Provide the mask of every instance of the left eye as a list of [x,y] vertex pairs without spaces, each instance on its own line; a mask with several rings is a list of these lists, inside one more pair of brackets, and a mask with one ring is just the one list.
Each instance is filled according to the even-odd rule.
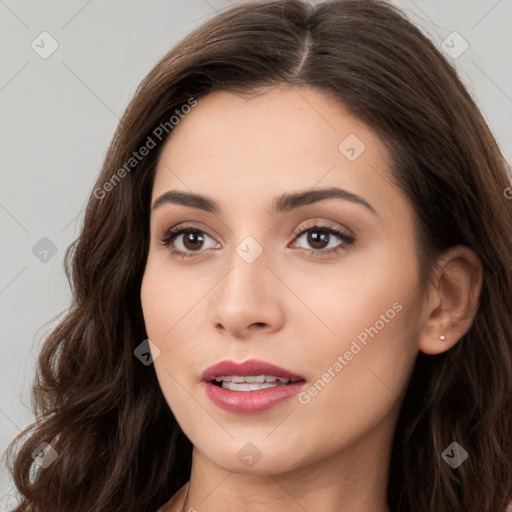
[[313,255],[324,257],[334,255],[351,248],[355,242],[355,238],[336,227],[330,225],[316,224],[306,226],[301,231],[294,233],[297,239],[301,238],[305,233],[311,233],[307,238],[308,243],[314,245],[326,243],[327,238],[334,236],[342,241],[342,243],[335,247],[329,248],[321,247],[323,248],[304,249]]
[[[304,234],[310,233],[306,238],[308,244],[312,245],[315,249],[304,248],[314,253],[331,254],[347,248],[352,245],[354,241],[353,237],[334,227],[329,225],[315,225],[304,229],[295,235],[297,239],[302,238]],[[324,247],[323,244],[330,242],[333,237],[337,238],[342,241],[342,247],[332,246]],[[318,247],[319,243],[322,247]],[[339,241],[337,245],[339,246]]]

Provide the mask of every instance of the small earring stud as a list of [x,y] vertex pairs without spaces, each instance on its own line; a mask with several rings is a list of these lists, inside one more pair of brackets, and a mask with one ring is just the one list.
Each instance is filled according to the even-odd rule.
[[445,340],[445,336],[443,335],[441,335],[440,338],[441,340]]

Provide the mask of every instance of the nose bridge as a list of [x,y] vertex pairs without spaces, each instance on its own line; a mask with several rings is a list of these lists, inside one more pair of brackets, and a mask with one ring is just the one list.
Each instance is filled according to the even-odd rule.
[[215,295],[212,317],[213,325],[222,326],[233,333],[243,331],[253,324],[272,326],[279,324],[280,307],[276,302],[276,288],[271,280],[277,281],[274,275],[267,267],[271,265],[269,252],[257,238],[262,238],[263,227],[255,236],[247,234],[241,223],[233,236],[234,240],[238,235],[239,242],[234,245],[228,260],[229,269],[219,285]]
[[239,268],[247,270],[250,275],[256,269],[262,272],[269,270],[265,268],[265,263],[269,264],[269,252],[270,236],[269,229],[272,225],[272,219],[264,204],[256,201],[249,201],[248,198],[239,197],[235,210],[230,213],[233,215],[234,222],[229,235],[231,239],[230,244],[234,250],[230,255],[230,265]]
[[[264,284],[270,273],[267,267],[269,258],[268,250],[252,235],[245,235],[240,242],[235,245],[230,258],[230,266],[231,270],[227,277],[227,281],[230,288],[234,287],[237,292],[248,293],[255,295],[259,293],[258,287],[264,288]],[[237,289],[240,285],[241,289]],[[263,237],[257,236],[261,239]]]

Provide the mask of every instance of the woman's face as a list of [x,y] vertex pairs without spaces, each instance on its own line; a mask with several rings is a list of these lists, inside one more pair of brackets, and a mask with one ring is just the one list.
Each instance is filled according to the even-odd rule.
[[[418,337],[424,317],[419,287],[419,269],[414,247],[413,215],[407,203],[391,183],[388,156],[382,143],[368,128],[327,97],[311,88],[280,88],[246,99],[224,91],[207,95],[183,117],[164,146],[156,172],[151,204],[162,198],[150,213],[151,239],[141,292],[146,331],[153,345],[154,365],[161,389],[180,426],[199,452],[216,466],[232,472],[262,474],[287,471],[343,455],[343,460],[364,471],[371,456],[388,454],[401,400],[418,350]],[[206,369],[222,361],[243,362],[251,358],[264,361],[303,378],[284,399],[282,385],[259,391],[232,391],[201,380]],[[187,227],[166,246],[161,242],[170,228]],[[164,195],[172,191],[190,194],[187,205]],[[201,209],[195,195],[207,197],[218,209]],[[323,197],[317,190],[338,189],[345,192]]]

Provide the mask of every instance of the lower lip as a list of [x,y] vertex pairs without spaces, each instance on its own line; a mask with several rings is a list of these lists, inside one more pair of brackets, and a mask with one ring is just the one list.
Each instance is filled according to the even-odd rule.
[[210,382],[204,382],[206,393],[212,402],[219,407],[228,411],[242,413],[256,413],[268,410],[285,400],[290,398],[298,393],[305,383],[304,380],[286,385],[280,385],[259,390],[245,391],[232,391],[213,384]]

